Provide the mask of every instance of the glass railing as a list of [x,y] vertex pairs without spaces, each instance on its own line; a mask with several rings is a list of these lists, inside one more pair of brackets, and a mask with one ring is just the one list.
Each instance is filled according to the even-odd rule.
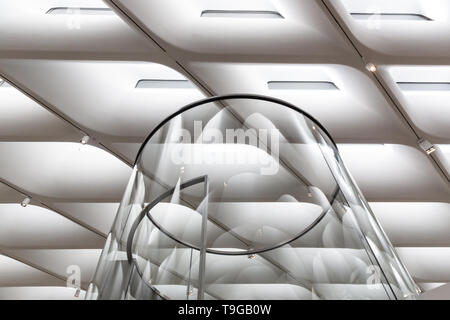
[[140,149],[134,169],[87,295],[88,299],[370,299],[407,299],[417,297],[417,288],[344,165],[334,142],[323,126],[306,113],[285,101],[263,96],[241,94],[209,98],[190,104],[168,118],[153,130]]

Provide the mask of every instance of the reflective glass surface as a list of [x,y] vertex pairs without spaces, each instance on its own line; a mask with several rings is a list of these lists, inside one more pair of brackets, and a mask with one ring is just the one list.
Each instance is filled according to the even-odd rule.
[[268,97],[249,95],[210,98],[187,106],[161,123],[150,135],[142,147],[87,295],[88,299],[366,299],[402,299],[415,298],[417,289],[345,166],[332,139],[323,127],[309,115],[286,102]]

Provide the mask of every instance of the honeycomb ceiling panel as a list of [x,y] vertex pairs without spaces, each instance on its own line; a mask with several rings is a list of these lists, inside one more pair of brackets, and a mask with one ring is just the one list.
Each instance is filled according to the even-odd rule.
[[[175,0],[168,0],[161,2],[130,0],[110,0],[111,4],[141,23],[148,32],[166,46],[171,48],[173,53],[182,59],[188,56],[194,59],[234,60],[239,59],[249,60],[262,59],[280,59],[289,60],[295,57],[300,57],[313,60],[347,60],[352,58],[352,49],[334,26],[317,1],[304,0],[266,0],[260,1],[222,0],[187,2],[182,2]],[[201,14],[205,11],[245,12],[260,11],[266,11],[278,13],[282,18],[276,19],[263,17],[243,17],[235,14],[209,17]]]
[[[194,85],[178,88],[172,86],[179,81],[190,82],[178,72],[164,65],[146,62],[94,61],[0,59],[0,70],[8,74],[16,81],[38,95],[41,99],[82,127],[87,128],[94,132],[103,140],[110,142],[118,141],[123,142],[141,142],[151,130],[155,126],[166,117],[185,105],[204,96]],[[160,80],[160,85],[143,88],[135,88],[139,80]],[[46,81],[41,81],[44,74]],[[62,91],[58,88],[67,88]]]
[[425,153],[413,147],[404,145],[378,144],[369,145],[357,144],[340,144],[338,147],[344,161],[365,196],[369,201],[380,202],[387,201],[422,202],[448,202],[450,191],[448,183],[438,173],[428,160]]
[[119,202],[60,202],[49,199],[50,206],[59,212],[63,212],[90,226],[104,235],[108,234],[111,229],[112,224],[117,212],[119,206]]
[[[366,57],[372,59],[379,59],[375,62],[406,63],[403,61],[421,61],[424,65],[437,59],[450,63],[448,54],[450,47],[450,41],[448,37],[450,30],[450,3],[445,0],[368,0],[364,1],[354,0],[325,0],[331,4],[350,32],[361,45],[361,49]],[[365,20],[358,16],[354,13],[366,13]]]
[[0,142],[0,153],[3,155],[0,160],[0,177],[34,194],[51,199],[68,201],[73,200],[82,201],[119,201],[131,173],[131,169],[122,162],[108,153],[96,147],[77,143],[55,142]]
[[65,282],[62,280],[42,271],[36,269],[28,265],[23,263],[4,255],[0,255],[0,263],[2,271],[0,274],[0,287],[10,287],[33,286],[65,286]]
[[47,270],[59,276],[63,279],[75,272],[79,273],[82,288],[87,288],[89,282],[93,276],[96,266],[96,262],[101,254],[101,249],[35,249],[31,250],[27,249],[16,249],[14,250],[4,250],[5,254],[9,255],[32,264],[33,265],[38,265]]
[[[81,8],[109,9],[102,0],[22,0],[16,1],[0,0],[0,30],[2,30],[2,42],[0,48],[0,56],[25,57],[29,56],[38,57],[75,57],[79,59],[94,58],[106,59],[107,57],[139,59],[150,55],[155,59],[162,59],[162,51],[157,45],[146,40],[144,36],[137,33],[123,21],[111,10],[105,14],[100,11],[95,14],[86,14]],[[56,12],[51,9],[64,9]]]
[[79,131],[74,128],[63,121],[31,99],[13,87],[8,87],[0,86],[0,141],[76,141],[81,138]]
[[428,247],[414,248],[410,247],[406,248],[401,247],[396,249],[410,272],[417,282],[450,282],[450,247]]
[[35,205],[29,205],[23,208],[20,204],[13,203],[9,204],[0,204],[0,215],[3,223],[0,226],[0,248],[17,249],[94,249],[101,248],[105,240],[104,238],[80,226],[66,218],[46,208]]
[[422,131],[427,138],[434,143],[450,143],[450,70],[450,66],[384,66],[379,69],[386,73],[386,79],[390,80],[390,85],[414,123]]
[[[411,132],[406,125],[394,111],[383,96],[364,73],[353,67],[341,65],[311,65],[289,64],[210,63],[195,62],[189,65],[198,75],[202,77],[214,91],[220,94],[231,93],[255,93],[277,97],[293,103],[309,113],[323,124],[337,141],[346,142],[350,141],[367,142],[388,142],[409,143],[414,142]],[[333,90],[323,88],[296,90],[285,88],[269,89],[270,82],[297,82],[321,82],[332,83],[337,87]]]
[[370,205],[373,211],[382,225],[392,243],[396,246],[401,247],[450,247],[450,235],[448,232],[448,226],[450,223],[450,203],[436,202],[371,202]]

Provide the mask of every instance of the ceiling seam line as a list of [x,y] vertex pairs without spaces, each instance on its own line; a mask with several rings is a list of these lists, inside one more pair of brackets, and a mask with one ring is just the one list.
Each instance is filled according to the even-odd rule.
[[131,168],[135,167],[134,166],[134,164],[130,161],[118,153],[117,153],[114,151],[108,146],[107,146],[103,143],[98,140],[96,140],[98,143],[100,145],[108,152],[115,156],[118,159],[123,162]]
[[321,2],[325,8],[326,10],[334,21],[335,23],[344,35],[351,45],[355,50],[360,57],[361,58],[363,58],[363,56],[361,52],[359,50],[354,42],[345,31],[343,27],[339,22],[332,12],[330,8],[328,6],[326,2],[326,0],[321,0]]
[[415,136],[419,141],[420,137],[420,136],[417,131],[414,127],[412,121],[411,121],[406,113],[400,105],[401,104],[394,99],[394,98],[380,79],[380,78],[377,74],[373,73],[372,73],[374,78],[377,82],[396,109],[405,121]]
[[[113,1],[115,0],[104,0],[104,2],[108,2],[111,4],[118,10],[123,14],[130,20],[128,21],[132,21],[137,28],[139,29],[153,41],[153,43],[157,45],[162,51],[168,55],[168,54],[164,47],[163,47],[146,32],[141,26],[134,22],[134,19],[133,19],[123,10]],[[169,55],[170,58],[174,59]]]
[[[376,81],[397,111],[414,135],[417,140],[421,139],[421,136],[415,128],[414,123],[403,109],[400,102],[398,102],[394,96],[387,88],[381,75],[375,74],[377,73],[371,73]],[[341,24],[332,11],[325,2],[327,0],[321,0],[321,2],[324,6],[329,14],[335,22],[338,27],[349,41],[363,61],[363,63],[368,63],[357,47],[355,43],[347,33],[345,29]],[[441,175],[446,180],[447,184],[450,184],[450,178],[447,173],[439,164],[434,157],[426,157],[432,162],[433,166],[440,176]]]
[[38,202],[44,207],[67,219],[85,229],[96,234],[101,237],[105,239],[107,238],[107,235],[100,231],[99,231],[85,223],[80,221],[79,220],[74,218],[69,215],[65,214],[60,211],[55,209],[51,206],[44,202],[40,197],[35,195],[34,193],[30,193],[26,192],[22,189],[6,181],[2,178],[0,176],[0,183],[12,189],[21,194],[25,197],[30,197]]
[[[373,73],[373,75],[379,85],[383,90],[391,102],[402,116],[416,137],[417,140],[420,140],[422,138],[413,125],[413,121],[409,119],[406,113],[401,106],[401,103],[397,101],[394,94],[390,93],[387,85],[385,85],[384,80],[381,75]],[[444,177],[448,184],[450,184],[450,178],[447,173],[445,169],[441,167],[433,155],[426,158],[430,159],[438,173]]]
[[180,63],[172,56],[170,55],[168,51],[153,38],[151,34],[150,34],[142,27],[137,23],[133,17],[132,17],[124,10],[117,4],[112,0],[104,0],[109,3],[122,14],[126,17],[129,22],[130,22],[137,28],[147,37],[161,49],[167,56],[170,59],[187,73],[195,83],[197,83],[200,88],[205,91],[208,95],[212,96],[217,95],[212,90],[208,88],[201,82],[189,71]]
[[[82,227],[92,232],[105,239],[106,241],[107,235],[100,231],[94,228],[87,224],[82,222],[75,218],[70,216],[63,213],[62,214],[60,210],[56,210],[50,206],[38,199],[39,203],[44,207],[60,215]],[[76,202],[79,203],[81,202]]]
[[[24,264],[32,268],[42,272],[55,278],[62,281],[67,283],[67,279],[60,275],[51,271],[44,267],[34,263],[32,263],[26,260],[27,259],[20,258],[12,254],[4,252],[5,248],[0,248],[0,254],[5,256],[9,258]],[[81,289],[85,289],[85,285],[84,288],[80,280],[80,283]],[[28,249],[31,250],[40,250],[38,249]],[[15,250],[13,249],[5,249],[8,250]]]
[[57,117],[83,133],[87,133],[85,131],[75,123],[69,120],[68,118],[52,108],[48,106],[48,104],[43,102],[39,99],[29,92],[23,87],[19,85],[13,81],[3,73],[0,72],[0,77],[10,84],[12,86],[17,90],[26,96]]

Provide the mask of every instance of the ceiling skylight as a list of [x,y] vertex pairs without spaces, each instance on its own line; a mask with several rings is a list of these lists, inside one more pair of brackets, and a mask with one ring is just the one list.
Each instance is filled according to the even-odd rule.
[[201,12],[201,17],[226,18],[253,18],[274,19],[284,19],[284,17],[279,13],[275,11],[255,10],[205,10]]
[[337,86],[333,82],[327,81],[270,81],[266,84],[268,85],[268,89],[273,90],[339,90]]
[[406,91],[450,91],[450,83],[448,82],[397,82],[397,84],[401,90]]
[[361,13],[353,12],[349,14],[354,18],[354,19],[359,20],[380,19],[378,20],[404,20],[427,21],[431,21],[433,20],[421,14],[413,13],[375,13],[377,12],[369,13]]
[[192,82],[188,80],[176,80],[156,79],[140,79],[136,84],[135,88],[158,89],[175,89],[194,88],[194,86]]
[[55,7],[50,9],[45,13],[48,14],[68,15],[72,14],[89,15],[115,15],[114,11],[112,9],[108,8],[89,8],[83,7],[85,8],[73,7]]

